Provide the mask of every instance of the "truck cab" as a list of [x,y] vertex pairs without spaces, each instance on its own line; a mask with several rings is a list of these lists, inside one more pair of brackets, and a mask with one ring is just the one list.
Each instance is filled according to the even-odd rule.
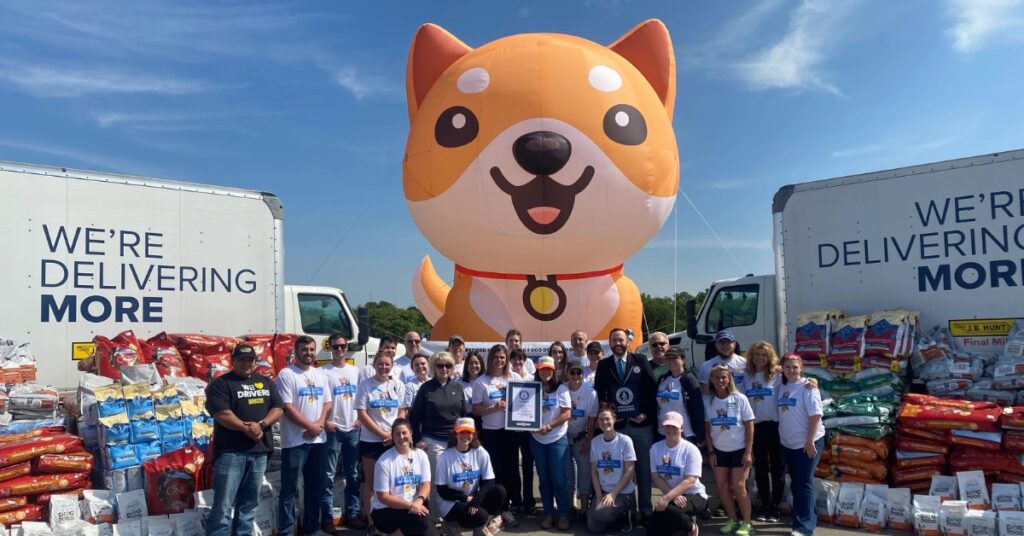
[[707,293],[707,297],[698,314],[694,300],[687,303],[687,330],[669,336],[670,345],[681,345],[687,351],[687,363],[695,373],[705,361],[717,355],[713,342],[714,334],[723,329],[731,331],[737,337],[737,352],[742,353],[752,342],[767,340],[777,347],[777,305],[776,284],[774,275],[749,275],[739,278],[720,280],[713,283]]
[[[319,350],[316,361],[322,365],[331,362],[331,353],[327,343],[328,336],[335,332],[341,332],[346,338],[349,345],[347,356],[349,362],[361,367],[371,361],[379,346],[379,339],[368,337],[368,330],[360,330],[360,323],[351,308],[344,293],[341,289],[330,287],[285,285],[284,299],[285,315],[284,332],[311,336],[316,340]],[[397,356],[402,354],[405,349],[399,348]]]

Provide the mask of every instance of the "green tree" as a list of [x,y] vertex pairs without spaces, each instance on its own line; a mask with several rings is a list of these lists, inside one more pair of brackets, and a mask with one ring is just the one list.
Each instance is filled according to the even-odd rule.
[[656,297],[646,294],[641,294],[645,320],[643,327],[645,341],[649,333],[659,331],[670,333],[687,329],[686,314],[686,302],[692,299],[696,301],[696,309],[699,310],[706,296],[706,289],[694,295],[684,291],[676,294],[675,301],[675,318],[673,318],[673,297]]
[[420,333],[429,332],[431,327],[417,307],[400,308],[386,301],[369,302],[364,305],[368,310],[370,328],[369,332],[371,337],[380,337],[384,335],[391,335],[400,339],[409,331],[415,331]]

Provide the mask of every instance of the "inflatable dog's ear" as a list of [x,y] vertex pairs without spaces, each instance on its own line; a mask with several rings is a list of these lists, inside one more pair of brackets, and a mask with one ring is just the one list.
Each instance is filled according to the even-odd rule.
[[676,86],[676,73],[674,53],[669,32],[660,20],[650,19],[638,25],[607,47],[622,56],[638,69],[652,86],[665,107],[670,118],[673,114]]
[[419,28],[413,40],[408,57],[406,86],[409,116],[411,120],[428,92],[445,70],[457,60],[473,49],[441,27],[428,23]]

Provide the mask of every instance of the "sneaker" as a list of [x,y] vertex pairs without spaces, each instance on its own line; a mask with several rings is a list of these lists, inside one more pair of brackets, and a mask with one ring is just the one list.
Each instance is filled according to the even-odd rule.
[[698,524],[694,521],[692,521],[692,528],[690,532],[689,536],[699,536],[699,529]]
[[798,531],[792,531],[791,534],[791,536],[804,536],[803,534]]
[[729,519],[720,529],[720,533],[729,535],[735,533],[739,527],[739,523],[735,520]]
[[764,510],[759,509],[755,517],[754,516],[754,520],[759,522],[763,522],[767,521],[767,516]]
[[557,525],[558,529],[564,531],[569,530],[571,525],[569,517],[559,517]]
[[552,528],[554,524],[554,517],[545,515],[540,524],[540,529],[548,530]]
[[766,520],[770,523],[777,523],[780,521],[779,514],[775,513],[773,513],[768,515]]
[[725,511],[723,507],[719,506],[714,512],[713,517],[719,518],[723,517],[727,517],[727,513]]
[[501,515],[504,525],[514,528],[518,527],[520,523],[519,522],[511,511],[507,511]]
[[750,536],[754,532],[750,522],[741,522],[739,526],[736,530],[734,534],[737,536]]

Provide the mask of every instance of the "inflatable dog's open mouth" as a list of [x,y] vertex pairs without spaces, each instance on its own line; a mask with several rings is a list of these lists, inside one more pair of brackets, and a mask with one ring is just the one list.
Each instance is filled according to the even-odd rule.
[[569,185],[562,185],[547,175],[538,175],[523,186],[516,186],[509,182],[499,168],[495,166],[490,169],[490,174],[498,188],[510,196],[517,216],[526,228],[537,234],[548,235],[556,232],[561,229],[571,216],[576,196],[589,185],[595,173],[594,167],[587,165],[576,182]]

